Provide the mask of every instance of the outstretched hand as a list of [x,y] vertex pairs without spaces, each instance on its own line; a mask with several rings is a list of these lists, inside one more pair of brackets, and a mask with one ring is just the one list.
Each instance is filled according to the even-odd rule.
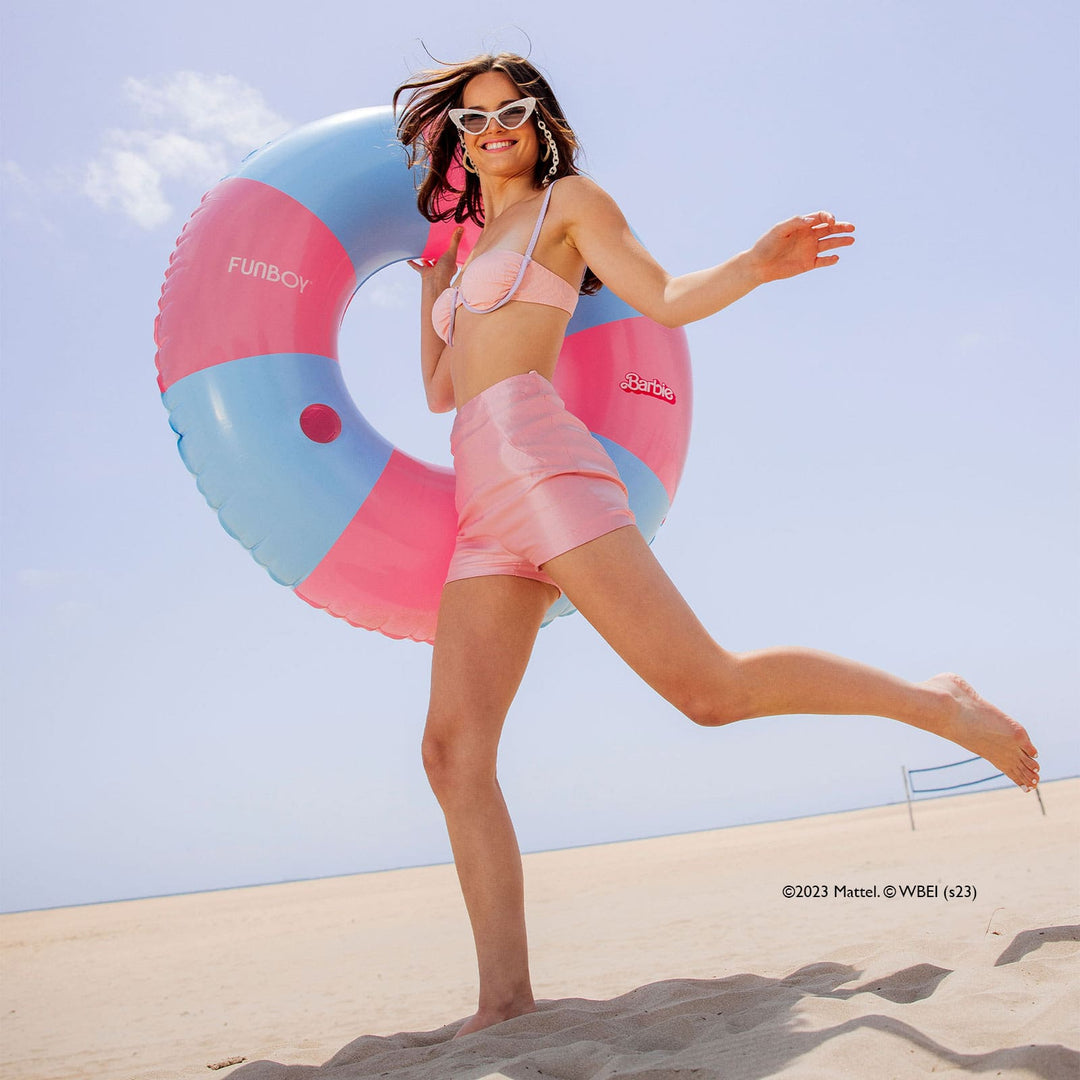
[[854,243],[854,237],[838,233],[854,233],[855,225],[845,222],[837,222],[830,212],[821,211],[813,214],[797,216],[776,225],[760,238],[750,250],[749,254],[757,269],[762,283],[790,277],[814,269],[835,264],[839,259],[838,255],[822,254],[834,248],[849,246]]
[[425,259],[409,260],[408,265],[421,274],[422,279],[426,282],[431,279],[437,291],[441,291],[451,283],[456,271],[458,249],[465,229],[460,226],[453,231],[449,246],[438,259]]

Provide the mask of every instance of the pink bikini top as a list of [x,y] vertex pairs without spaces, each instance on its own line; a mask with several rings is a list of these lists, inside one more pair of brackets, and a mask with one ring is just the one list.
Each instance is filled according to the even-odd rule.
[[524,254],[505,249],[495,249],[476,257],[462,272],[457,285],[444,290],[433,305],[431,321],[439,336],[449,345],[453,345],[453,334],[457,308],[462,305],[470,312],[481,314],[493,312],[512,300],[541,304],[561,309],[572,315],[577,305],[579,290],[557,274],[531,259],[542,226],[554,186],[552,182],[546,193],[528,246]]

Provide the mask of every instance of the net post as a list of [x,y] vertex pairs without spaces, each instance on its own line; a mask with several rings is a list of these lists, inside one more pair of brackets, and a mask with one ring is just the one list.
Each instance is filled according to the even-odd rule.
[[907,769],[902,765],[901,767],[908,810],[911,830],[915,832],[915,826],[913,814],[911,795]]

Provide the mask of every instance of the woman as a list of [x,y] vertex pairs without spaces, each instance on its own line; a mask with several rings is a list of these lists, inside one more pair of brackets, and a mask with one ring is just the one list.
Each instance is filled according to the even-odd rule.
[[[501,727],[527,664],[542,618],[561,590],[627,663],[660,694],[700,725],[720,725],[751,717],[795,713],[881,715],[939,734],[984,757],[1027,791],[1038,782],[1037,754],[1023,727],[980,698],[960,677],[944,673],[917,685],[846,659],[797,647],[735,654],[714,643],[656,561],[636,526],[612,462],[579,422],[564,410],[550,383],[576,296],[604,285],[640,312],[669,327],[710,316],[761,284],[837,263],[830,251],[853,244],[854,226],[823,212],[790,219],[769,230],[752,248],[711,269],[672,278],[635,239],[613,200],[574,168],[576,140],[545,78],[525,59],[502,53],[419,74],[397,90],[410,96],[399,120],[399,136],[427,171],[417,201],[429,220],[474,218],[484,229],[460,277],[454,282],[460,227],[440,259],[412,263],[422,278],[422,375],[432,411],[458,410],[452,434],[460,534],[439,610],[423,758],[433,790],[443,809],[477,950],[480,982],[478,1009],[459,1035],[535,1010],[529,975],[520,854],[495,772]],[[466,168],[464,192],[447,181],[452,164]]]

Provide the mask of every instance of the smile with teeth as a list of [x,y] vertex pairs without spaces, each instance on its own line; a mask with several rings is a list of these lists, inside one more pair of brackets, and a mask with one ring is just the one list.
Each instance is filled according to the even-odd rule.
[[516,144],[516,140],[503,139],[501,140],[495,140],[482,144],[482,149],[486,151],[497,151],[506,149]]

